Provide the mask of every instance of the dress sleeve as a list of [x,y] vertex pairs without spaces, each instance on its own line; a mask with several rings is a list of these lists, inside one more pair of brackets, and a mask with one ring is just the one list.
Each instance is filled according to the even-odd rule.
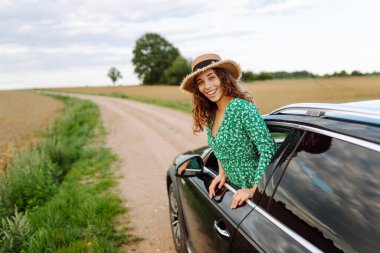
[[242,118],[243,122],[242,123],[244,129],[256,147],[259,155],[258,167],[257,167],[254,178],[254,183],[256,184],[260,181],[276,150],[276,146],[274,141],[264,121],[258,111],[256,107],[252,104],[246,104],[243,105]]

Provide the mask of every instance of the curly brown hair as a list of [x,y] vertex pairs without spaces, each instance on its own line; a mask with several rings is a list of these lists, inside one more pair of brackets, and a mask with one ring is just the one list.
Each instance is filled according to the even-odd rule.
[[[196,81],[197,78],[194,78],[194,84],[195,90],[193,94],[193,105],[192,109],[193,121],[193,133],[203,132],[204,128],[210,125],[212,119],[214,118],[217,107],[216,103],[211,101],[200,92],[197,86]],[[237,80],[232,77],[230,73],[222,68],[213,68],[213,69],[221,82],[221,86],[224,92],[224,95],[229,96],[235,98],[239,98],[244,99],[253,103],[253,96],[246,90],[241,87]]]

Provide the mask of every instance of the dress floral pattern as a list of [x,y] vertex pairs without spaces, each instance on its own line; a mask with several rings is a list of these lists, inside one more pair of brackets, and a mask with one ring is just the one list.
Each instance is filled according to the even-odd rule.
[[225,110],[222,122],[218,131],[213,138],[212,131],[213,119],[207,129],[208,143],[226,173],[227,177],[232,183],[241,188],[252,188],[254,184],[259,182],[269,163],[276,150],[276,145],[264,121],[261,117],[256,107],[251,102],[237,97],[230,101]]

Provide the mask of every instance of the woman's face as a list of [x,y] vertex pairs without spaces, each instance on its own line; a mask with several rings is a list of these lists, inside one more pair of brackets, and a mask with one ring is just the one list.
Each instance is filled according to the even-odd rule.
[[213,102],[217,102],[218,101],[223,97],[224,93],[223,89],[221,85],[221,82],[219,78],[213,69],[209,69],[197,75],[196,80],[196,84],[198,88],[199,91],[211,101]]

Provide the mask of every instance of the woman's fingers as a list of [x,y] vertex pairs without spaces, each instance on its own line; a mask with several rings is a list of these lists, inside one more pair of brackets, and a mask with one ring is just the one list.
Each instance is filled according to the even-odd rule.
[[209,187],[209,197],[212,198],[215,196],[215,188],[218,186],[219,189],[221,189],[226,181],[226,177],[220,176],[216,176],[212,181]]
[[248,194],[247,189],[240,189],[233,195],[232,200],[231,208],[233,209],[236,208],[241,205],[249,198],[250,198],[249,193]]
[[209,197],[212,198],[215,196],[215,188],[218,183],[218,180],[217,182],[216,177],[211,183],[209,187]]
[[233,208],[233,209],[237,207],[238,202],[240,199],[240,190],[238,190],[233,196],[232,201],[231,208]]
[[226,178],[222,178],[220,182],[219,181],[219,185],[218,188],[221,189],[226,181]]
[[244,197],[242,198],[241,198],[238,204],[239,207],[241,205],[248,199]]
[[212,185],[214,185],[213,182],[212,182],[209,187],[209,197],[212,198],[213,198],[214,192],[214,188],[216,188]]

